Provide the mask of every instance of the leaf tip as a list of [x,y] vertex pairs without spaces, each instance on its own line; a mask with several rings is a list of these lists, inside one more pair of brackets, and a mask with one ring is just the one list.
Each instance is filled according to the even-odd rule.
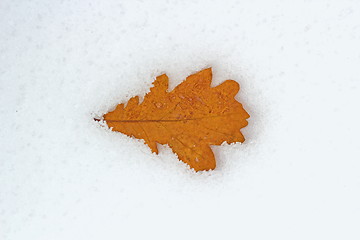
[[163,91],[167,91],[168,87],[168,82],[169,80],[167,75],[166,74],[162,74],[162,75],[156,77],[156,78],[153,83],[154,88],[151,88],[151,91],[158,90]]
[[185,81],[181,84],[178,86],[182,85],[187,88],[192,88],[194,87],[202,90],[210,88],[211,83],[212,79],[212,68],[210,67],[211,68],[207,68],[200,71],[187,77]]
[[212,67],[207,67],[209,68],[206,68],[200,71],[201,72],[212,73]]
[[129,109],[130,109],[138,105],[139,103],[139,96],[135,96],[135,97],[130,98],[127,104],[126,108]]
[[226,80],[226,81],[216,87],[215,88],[220,91],[224,92],[228,95],[234,97],[239,92],[240,88],[240,87],[239,83],[233,80]]

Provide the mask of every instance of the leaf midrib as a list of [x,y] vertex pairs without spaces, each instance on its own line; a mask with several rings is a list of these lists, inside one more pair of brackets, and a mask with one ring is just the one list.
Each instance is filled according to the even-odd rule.
[[238,114],[242,114],[240,113],[233,113],[229,114],[219,115],[213,116],[209,116],[197,118],[179,119],[150,119],[126,120],[106,120],[106,122],[126,122],[130,123],[151,122],[176,122],[189,121],[200,120],[210,118],[224,117],[233,115]]

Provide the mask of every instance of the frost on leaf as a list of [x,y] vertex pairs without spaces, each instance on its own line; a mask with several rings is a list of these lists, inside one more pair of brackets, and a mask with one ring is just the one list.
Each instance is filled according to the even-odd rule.
[[139,139],[143,139],[153,152],[158,153],[157,144],[168,144],[173,151],[184,162],[196,171],[209,170],[216,168],[216,161],[210,145],[220,145],[225,141],[229,143],[244,142],[244,137],[239,130],[248,124],[246,119],[250,117],[239,102],[234,99],[239,90],[239,84],[232,80],[228,80],[215,87],[210,87],[212,79],[212,69],[208,68],[188,77],[172,91],[168,93],[168,78],[165,74],[157,77],[150,92],[144,97],[144,101],[140,104],[137,96],[130,99],[125,108],[123,104],[119,104],[114,111],[107,113],[103,117],[109,127],[113,130]]

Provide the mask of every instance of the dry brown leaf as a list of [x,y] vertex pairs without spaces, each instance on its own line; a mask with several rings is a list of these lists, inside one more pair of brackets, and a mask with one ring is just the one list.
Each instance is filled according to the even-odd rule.
[[140,105],[138,96],[131,98],[126,106],[119,104],[114,111],[107,113],[103,117],[109,127],[113,130],[140,139],[144,139],[146,144],[151,148],[152,152],[158,153],[157,144],[168,144],[173,151],[178,155],[179,159],[186,163],[196,171],[215,169],[216,164],[215,157],[209,145],[220,145],[225,141],[229,143],[242,142],[246,140],[239,130],[248,124],[246,119],[250,117],[239,102],[234,99],[239,90],[239,84],[232,80],[228,80],[217,86],[212,88],[210,86],[212,79],[212,69],[208,68],[188,77],[172,91],[168,93],[168,78],[165,74],[157,77],[150,92],[144,98],[144,100]]

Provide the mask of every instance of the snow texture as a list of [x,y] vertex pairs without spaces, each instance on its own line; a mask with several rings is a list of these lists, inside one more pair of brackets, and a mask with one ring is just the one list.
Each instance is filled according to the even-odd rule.
[[[157,239],[360,239],[360,155],[359,128],[360,38],[360,1],[252,1],[140,1],[96,0],[90,1],[0,0],[0,240]],[[245,143],[212,147],[219,163],[215,171],[195,173],[179,161],[167,146],[161,147],[159,155],[154,155],[143,142],[102,128],[93,118],[113,109],[115,105],[139,94],[143,96],[148,91],[155,76],[167,72],[172,89],[187,76],[209,66],[213,67],[214,87],[227,79],[235,79],[242,86],[237,98],[251,115],[249,126],[244,129]]]

